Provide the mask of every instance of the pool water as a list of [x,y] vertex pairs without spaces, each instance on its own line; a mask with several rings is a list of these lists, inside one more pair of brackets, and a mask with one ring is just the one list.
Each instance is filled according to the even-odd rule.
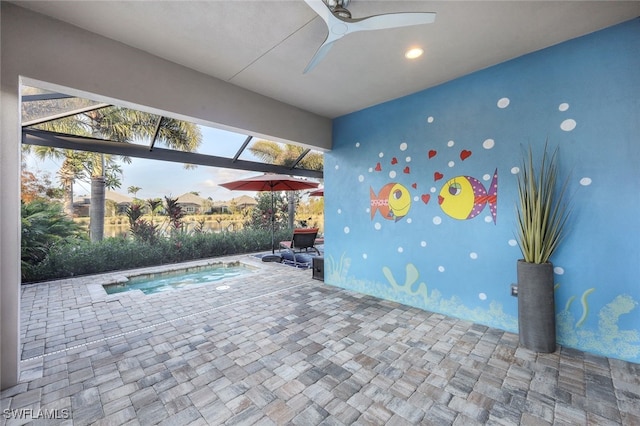
[[243,275],[251,272],[251,268],[239,263],[232,264],[221,264],[176,271],[129,277],[129,281],[122,283],[107,284],[103,286],[107,294],[112,294],[134,290],[140,290],[146,294],[150,294],[174,291],[186,288],[190,288],[219,282],[226,279]]

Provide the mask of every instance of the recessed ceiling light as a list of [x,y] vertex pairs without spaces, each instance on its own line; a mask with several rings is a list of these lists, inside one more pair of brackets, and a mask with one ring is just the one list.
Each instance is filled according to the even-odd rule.
[[412,48],[406,51],[404,56],[408,59],[415,59],[419,57],[424,53],[423,49],[416,47],[417,48]]

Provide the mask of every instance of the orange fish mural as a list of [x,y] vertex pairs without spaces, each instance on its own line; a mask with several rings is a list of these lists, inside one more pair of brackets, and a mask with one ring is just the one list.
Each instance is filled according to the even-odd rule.
[[400,184],[394,182],[384,185],[380,190],[377,196],[370,186],[370,205],[371,219],[373,219],[377,210],[386,220],[391,220],[398,221],[406,216],[411,206],[411,197],[407,188]]

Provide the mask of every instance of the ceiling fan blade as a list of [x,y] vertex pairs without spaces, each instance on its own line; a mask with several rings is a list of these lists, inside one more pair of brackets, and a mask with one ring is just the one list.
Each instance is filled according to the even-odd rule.
[[324,57],[328,52],[337,38],[331,39],[327,38],[317,51],[312,59],[307,66],[303,72],[305,74],[312,70]]
[[392,13],[380,15],[376,15],[365,18],[355,19],[344,19],[342,20],[349,23],[349,32],[386,29],[417,25],[433,23],[437,14],[429,12],[407,12],[405,13]]
[[304,0],[307,5],[314,10],[316,14],[320,16],[324,21],[328,23],[330,19],[334,17],[331,11],[323,0]]

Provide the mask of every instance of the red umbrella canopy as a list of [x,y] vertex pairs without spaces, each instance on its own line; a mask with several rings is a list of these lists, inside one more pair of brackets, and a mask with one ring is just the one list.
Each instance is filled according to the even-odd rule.
[[324,188],[322,188],[310,192],[309,195],[310,196],[324,196]]
[[261,191],[292,191],[316,188],[320,184],[313,182],[285,175],[277,174],[265,174],[262,175],[221,184],[219,185],[230,190]]

